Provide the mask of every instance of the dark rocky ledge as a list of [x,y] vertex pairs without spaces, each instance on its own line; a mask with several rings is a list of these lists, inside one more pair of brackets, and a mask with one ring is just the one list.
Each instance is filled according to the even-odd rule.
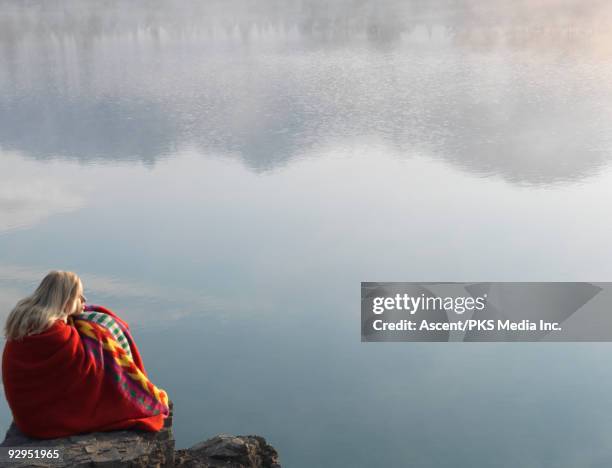
[[20,462],[0,462],[0,467],[131,467],[135,468],[154,467],[213,468],[280,468],[277,451],[262,437],[252,435],[246,436],[237,436],[221,434],[187,449],[175,450],[175,442],[172,430],[172,412],[163,429],[157,433],[134,431],[99,432],[57,439],[43,440],[31,439],[23,435],[13,423],[7,432],[4,442],[0,446],[26,449],[30,447],[61,448],[63,453],[63,461],[54,463],[31,460]]

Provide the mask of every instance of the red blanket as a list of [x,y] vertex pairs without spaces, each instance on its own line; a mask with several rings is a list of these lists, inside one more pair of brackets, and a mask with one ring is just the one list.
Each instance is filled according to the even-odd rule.
[[89,305],[88,309],[110,314],[128,339],[132,356],[128,356],[107,328],[79,317],[66,323],[58,321],[44,333],[6,342],[2,362],[2,375],[6,397],[13,414],[15,424],[26,435],[37,438],[49,438],[62,437],[86,432],[103,431],[131,428],[158,432],[163,426],[163,420],[168,414],[168,399],[166,393],[153,385],[148,379],[140,354],[130,335],[128,325],[108,309]]

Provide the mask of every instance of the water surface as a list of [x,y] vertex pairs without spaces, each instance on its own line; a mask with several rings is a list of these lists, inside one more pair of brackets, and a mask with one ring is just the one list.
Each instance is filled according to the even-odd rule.
[[[607,201],[612,198],[612,84],[611,37],[605,26],[612,10],[602,2],[396,1],[183,2],[86,4],[68,1],[3,3],[0,15],[0,319],[53,268],[78,271],[89,300],[115,309],[131,323],[153,381],[168,391],[175,404],[175,434],[180,448],[221,432],[263,434],[280,452],[285,466],[552,467],[604,467],[612,457],[611,378],[607,344],[494,344],[360,343],[360,281],[612,281],[611,223]],[[11,415],[2,401],[0,430],[7,429]]]

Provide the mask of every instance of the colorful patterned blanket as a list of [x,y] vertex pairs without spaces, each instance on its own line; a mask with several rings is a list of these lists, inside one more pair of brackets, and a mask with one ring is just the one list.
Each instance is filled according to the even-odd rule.
[[167,416],[169,412],[168,399],[166,392],[156,387],[148,378],[144,371],[144,367],[136,346],[126,323],[109,310],[101,306],[93,305],[87,305],[83,314],[74,317],[74,323],[88,351],[122,391],[125,397],[132,400],[143,408],[148,415],[162,414]]

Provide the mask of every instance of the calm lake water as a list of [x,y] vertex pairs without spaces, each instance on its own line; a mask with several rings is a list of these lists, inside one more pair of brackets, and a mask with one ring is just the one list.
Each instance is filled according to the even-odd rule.
[[[52,269],[74,270],[82,276],[89,301],[113,308],[130,322],[152,378],[175,402],[175,434],[180,448],[222,432],[263,435],[279,450],[284,467],[609,467],[612,456],[612,369],[610,344],[360,343],[360,281],[611,281],[612,191],[612,6],[602,2],[541,0],[528,2],[452,1],[223,1],[203,2],[0,2],[0,319]],[[9,427],[10,413],[3,399],[0,405],[0,432]]]

